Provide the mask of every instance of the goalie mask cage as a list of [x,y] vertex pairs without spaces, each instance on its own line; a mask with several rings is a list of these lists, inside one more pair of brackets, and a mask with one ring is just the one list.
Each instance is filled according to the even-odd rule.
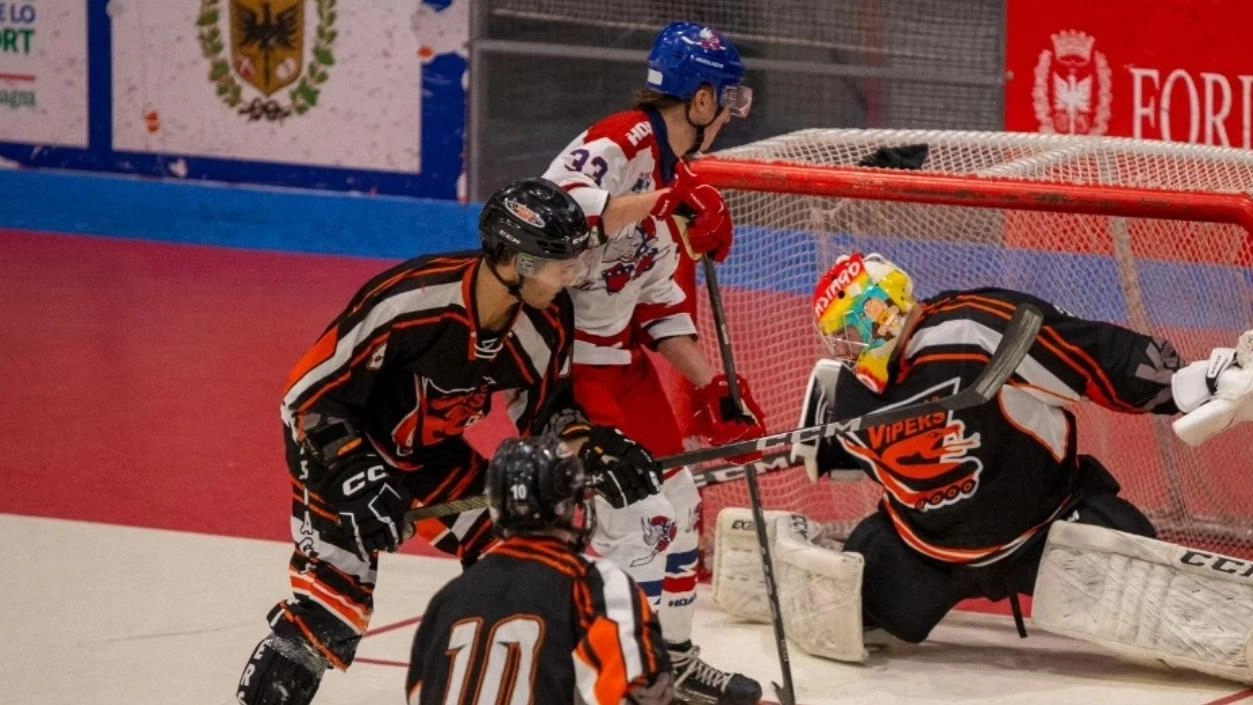
[[[950,289],[996,286],[1031,292],[1084,318],[1110,321],[1168,338],[1186,361],[1206,358],[1213,346],[1233,346],[1240,332],[1253,326],[1253,174],[1253,153],[1241,150],[1122,139],[1003,133],[817,129],[800,131],[722,151],[696,165],[700,174],[723,190],[737,225],[734,252],[718,270],[736,361],[766,412],[772,433],[796,427],[803,390],[815,359],[827,353],[815,333],[810,302],[814,285],[839,254],[855,250],[881,253],[912,275],[919,299]],[[1229,431],[1192,450],[1174,437],[1169,417],[1119,414],[1084,401],[1069,408],[1077,415],[1079,451],[1099,457],[1119,480],[1125,496],[1148,514],[1165,540],[1253,559],[1253,423]],[[803,512],[845,537],[857,520],[873,512],[881,490],[867,478],[811,484],[800,467],[760,476],[765,508]],[[927,144],[930,151],[920,170],[857,168],[857,163],[880,148]],[[740,481],[704,489],[704,547],[710,547],[715,516],[723,506],[748,506],[747,486]],[[707,298],[701,294],[698,315],[704,345],[712,360],[719,359]]]

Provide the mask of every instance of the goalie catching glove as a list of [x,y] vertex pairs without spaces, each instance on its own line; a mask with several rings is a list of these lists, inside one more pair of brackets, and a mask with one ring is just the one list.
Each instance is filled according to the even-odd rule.
[[694,260],[707,253],[715,262],[723,262],[729,255],[733,239],[733,224],[729,211],[721,194],[714,186],[701,182],[685,161],[679,161],[676,166],[675,177],[668,190],[659,197],[650,214],[662,220],[677,216],[679,233],[688,255]]
[[[706,385],[695,390],[696,409],[693,416],[696,429],[709,444],[715,447],[760,437],[766,435],[763,412],[752,396],[747,381],[742,377],[738,379],[739,401],[738,407],[731,398],[729,381],[724,374],[718,374]],[[755,451],[744,455],[728,458],[732,463],[743,464],[759,461],[762,457],[762,452]]]
[[1172,426],[1177,435],[1187,444],[1195,446],[1235,424],[1253,420],[1253,329],[1241,335],[1236,348],[1215,348],[1207,360],[1194,362],[1175,373],[1171,381],[1173,398],[1183,415],[1175,420]]
[[335,419],[308,432],[301,449],[322,476],[311,488],[310,503],[314,508],[313,517],[335,516],[335,521],[324,521],[319,530],[324,537],[347,545],[364,561],[368,561],[371,554],[378,551],[395,551],[406,538],[403,517],[412,504],[412,497],[392,476],[392,471],[349,422]]
[[587,486],[595,490],[615,508],[622,508],[661,491],[663,476],[660,466],[649,452],[615,427],[594,426],[589,431],[586,442],[579,453],[587,474]]

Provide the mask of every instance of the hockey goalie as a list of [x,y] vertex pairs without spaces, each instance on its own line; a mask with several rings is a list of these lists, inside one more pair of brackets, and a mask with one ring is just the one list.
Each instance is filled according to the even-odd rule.
[[[1253,563],[1158,541],[1152,523],[1123,496],[1115,476],[1095,458],[1077,453],[1076,420],[1066,405],[1087,400],[1123,413],[1179,415],[1172,426],[1181,440],[1193,446],[1253,417],[1253,330],[1242,334],[1235,348],[1216,348],[1208,359],[1184,365],[1169,342],[1108,323],[1084,320],[1028,294],[998,288],[951,292],[916,302],[910,275],[878,254],[841,256],[821,281],[813,298],[817,326],[833,357],[817,361],[807,387],[799,425],[810,426],[949,395],[968,387],[986,364],[1016,306],[1030,303],[1044,312],[1044,324],[1026,356],[992,402],[795,444],[791,451],[813,482],[826,474],[865,473],[884,489],[877,511],[859,522],[842,547],[827,544],[805,516],[767,512],[784,626],[790,639],[809,653],[845,661],[863,661],[871,635],[884,633],[908,642],[921,642],[958,602],[969,597],[1010,601],[1020,633],[1026,635],[1017,597],[1033,594],[1033,626],[1104,646],[1125,657],[1183,667],[1253,683]],[[735,615],[769,621],[751,512],[727,508],[718,518],[713,576],[715,603]]]

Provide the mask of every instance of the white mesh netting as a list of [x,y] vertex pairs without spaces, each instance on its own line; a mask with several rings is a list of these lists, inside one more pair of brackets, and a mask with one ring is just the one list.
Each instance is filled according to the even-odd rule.
[[[1100,185],[1157,189],[1183,221],[910,203],[908,183],[891,186],[903,200],[874,200],[730,189],[721,184],[736,221],[735,252],[718,270],[737,362],[766,411],[772,432],[796,427],[801,394],[813,361],[825,352],[813,331],[809,303],[814,284],[838,254],[854,250],[880,252],[912,274],[921,297],[956,288],[1002,286],[1034,293],[1084,317],[1115,322],[1169,338],[1187,360],[1205,358],[1213,346],[1233,346],[1240,332],[1253,326],[1253,241],[1241,226],[1185,219],[1204,208],[1207,194],[1244,194],[1253,188],[1253,153],[1239,150],[1115,139],[996,133],[865,130],[805,130],[717,153],[716,159],[848,168],[880,147],[927,143],[930,152],[921,172],[897,172],[907,179],[931,173],[1053,183],[1080,200]],[[1229,432],[1194,450],[1175,440],[1167,418],[1119,415],[1086,402],[1077,406],[1080,450],[1102,459],[1124,486],[1124,495],[1146,510],[1167,540],[1250,557],[1253,553],[1253,424]],[[792,469],[761,476],[766,507],[798,511],[822,522],[837,522],[846,529],[872,510],[880,492],[869,480],[811,485],[800,469]],[[721,506],[748,506],[743,481],[704,490],[706,532]],[[719,359],[707,301],[702,295],[699,315],[703,339],[713,360]],[[977,192],[983,179],[970,179],[970,192]]]

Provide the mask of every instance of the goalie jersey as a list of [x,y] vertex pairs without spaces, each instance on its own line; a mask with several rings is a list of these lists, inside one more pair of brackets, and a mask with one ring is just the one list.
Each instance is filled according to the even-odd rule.
[[518,702],[554,704],[620,705],[634,685],[650,685],[671,668],[658,622],[641,590],[617,567],[605,560],[586,557],[553,539],[515,536],[490,549],[478,563],[442,588],[430,602],[414,640],[406,686],[410,705],[474,702]]
[[828,420],[852,418],[875,410],[949,396],[970,385],[987,364],[1017,303],[1033,303],[1045,314],[1044,324],[1031,350],[994,401],[954,412],[947,411],[845,434],[819,447],[818,462],[823,470],[860,468],[885,488],[880,505],[904,541],[919,553],[946,563],[984,566],[1009,555],[1084,495],[1088,478],[1077,455],[1075,417],[1065,406],[1084,398],[1118,412],[1176,414],[1169,381],[1181,363],[1170,343],[1112,324],[1083,320],[1033,296],[1000,288],[945,293],[923,303],[921,316],[892,371],[892,378],[881,398],[871,393],[850,374],[838,375],[833,401],[826,411]]
[[[617,233],[606,233],[606,243],[593,250],[592,272],[572,289],[577,327],[574,355],[577,364],[622,365],[631,363],[631,350],[641,343],[651,346],[668,337],[697,334],[686,297],[675,277],[680,261],[678,225],[673,217],[662,220],[649,216],[638,224],[630,224]],[[651,192],[671,183],[678,158],[669,146],[664,122],[656,111],[638,109],[609,116],[574,139],[552,163],[543,176],[561,185],[580,205],[595,229],[611,198],[627,194]]]

